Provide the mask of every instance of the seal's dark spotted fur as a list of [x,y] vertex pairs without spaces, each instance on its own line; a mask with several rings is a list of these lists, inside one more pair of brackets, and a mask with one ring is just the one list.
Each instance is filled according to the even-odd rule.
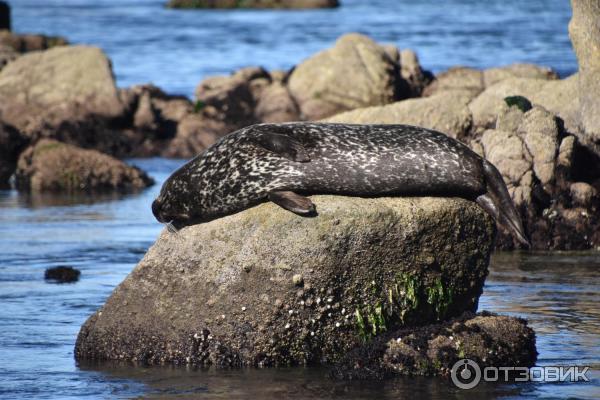
[[153,207],[156,217],[163,222],[173,220],[181,225],[210,220],[236,212],[270,199],[293,211],[305,209],[310,200],[289,192],[305,194],[337,194],[361,196],[419,195],[457,196],[476,201],[502,224],[508,227],[521,242],[526,242],[520,221],[500,175],[495,167],[461,143],[439,132],[417,127],[402,125],[358,125],[311,123],[287,123],[254,125],[229,134],[178,170],[166,181]]

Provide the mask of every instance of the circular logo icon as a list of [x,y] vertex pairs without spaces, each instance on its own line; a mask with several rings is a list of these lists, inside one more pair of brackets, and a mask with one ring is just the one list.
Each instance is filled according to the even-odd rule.
[[467,390],[475,387],[481,381],[481,369],[475,361],[468,359],[461,359],[454,364],[451,370],[451,377],[452,381],[458,388]]

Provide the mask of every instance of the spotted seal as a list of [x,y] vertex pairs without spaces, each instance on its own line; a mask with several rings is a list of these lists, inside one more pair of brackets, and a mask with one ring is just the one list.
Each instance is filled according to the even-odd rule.
[[166,180],[159,195],[152,205],[152,210],[158,221],[166,223],[171,222],[177,227],[208,221],[243,210],[264,201],[269,200],[288,210],[301,215],[315,214],[315,206],[306,195],[317,194],[333,194],[368,197],[387,196],[456,196],[475,201],[501,225],[507,228],[521,243],[528,245],[520,219],[501,176],[495,167],[463,144],[437,131],[406,125],[360,125],[317,123],[285,123],[281,124],[258,124],[241,129],[222,138],[204,152],[181,167]]

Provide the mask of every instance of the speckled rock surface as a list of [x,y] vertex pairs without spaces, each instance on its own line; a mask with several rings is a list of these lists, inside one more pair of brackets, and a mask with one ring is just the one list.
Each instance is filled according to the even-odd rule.
[[404,326],[424,325],[474,311],[483,286],[495,231],[493,221],[474,203],[456,198],[386,198],[370,199],[334,196],[312,196],[319,215],[313,218],[302,218],[269,203],[209,223],[186,227],[175,234],[164,231],[130,275],[114,291],[104,306],[83,325],[76,343],[75,355],[78,360],[126,360],[154,364],[167,363],[227,366],[312,364],[335,361],[359,343],[377,334]]

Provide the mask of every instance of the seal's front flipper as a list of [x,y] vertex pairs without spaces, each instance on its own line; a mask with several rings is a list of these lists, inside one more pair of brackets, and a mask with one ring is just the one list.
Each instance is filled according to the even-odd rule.
[[267,150],[271,151],[292,161],[301,162],[309,162],[310,158],[304,146],[297,140],[285,135],[274,133],[262,133],[254,138],[256,143]]
[[314,213],[316,209],[315,206],[309,198],[297,194],[291,191],[278,191],[269,193],[268,199],[283,208],[290,211],[303,216],[310,215]]

